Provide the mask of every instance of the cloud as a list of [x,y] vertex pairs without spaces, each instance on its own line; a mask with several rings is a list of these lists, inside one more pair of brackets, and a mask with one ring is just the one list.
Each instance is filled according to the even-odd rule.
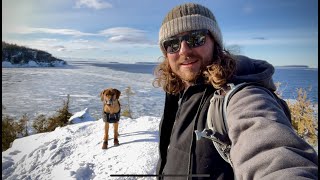
[[242,11],[246,14],[251,14],[253,11],[253,6],[250,4],[245,4],[242,9]]
[[67,35],[76,36],[85,36],[94,35],[96,34],[88,33],[84,33],[80,31],[71,29],[59,29],[41,28],[34,28],[26,27],[24,28],[20,28],[17,32],[17,33],[24,34],[44,33],[51,34]]
[[242,46],[249,45],[292,45],[297,44],[295,45],[301,44],[299,45],[305,44],[309,44],[314,40],[311,38],[281,38],[255,39],[237,38],[239,39],[234,39],[226,40],[226,44],[231,45],[235,44],[238,45]]
[[90,40],[82,39],[74,39],[76,40],[72,40],[71,43],[88,43],[89,41]]
[[101,0],[78,0],[76,2],[76,6],[74,7],[78,8],[85,7],[96,9],[100,10],[98,9],[112,8],[112,4],[105,2]]
[[142,44],[154,44],[147,38],[146,33],[146,31],[141,30],[132,28],[124,27],[117,27],[115,28],[111,28],[100,31],[99,34],[107,37],[109,42],[123,43]]
[[313,29],[304,28],[296,29],[280,29],[278,28],[274,29],[261,29],[249,30],[233,32],[232,31],[224,33],[225,41],[228,44],[249,45],[304,45],[311,45],[317,43],[318,36],[317,32]]
[[36,41],[40,42],[49,43],[57,42],[58,40],[59,39],[49,38],[41,38]]
[[[100,31],[97,33],[87,33],[72,29],[63,29],[41,28],[37,28],[25,27],[20,29],[13,33],[26,34],[37,34],[41,33],[58,35],[75,36],[75,37],[82,36],[102,36],[107,37],[107,41],[111,43],[124,43],[133,44],[150,45],[154,45],[155,43],[148,39],[147,36],[147,32],[142,30],[132,28],[124,27],[119,27],[111,28]],[[75,43],[88,43],[88,40],[84,39],[76,39],[71,42]]]
[[130,34],[134,36],[140,36],[144,34],[145,32],[145,31],[132,28],[124,27],[114,27],[116,28],[111,28],[103,30],[99,32],[102,35],[128,35]]
[[264,37],[254,37],[251,39],[260,40],[268,40]]
[[97,50],[102,49],[104,48],[97,46],[87,45],[85,46],[80,46],[76,48],[73,49],[75,50]]
[[67,50],[65,46],[59,45],[57,46],[56,46],[51,47],[57,51],[66,51]]
[[119,35],[117,36],[113,36],[108,39],[109,42],[113,42],[118,43],[122,42],[123,43],[144,43],[145,41],[144,42],[143,37],[133,36]]

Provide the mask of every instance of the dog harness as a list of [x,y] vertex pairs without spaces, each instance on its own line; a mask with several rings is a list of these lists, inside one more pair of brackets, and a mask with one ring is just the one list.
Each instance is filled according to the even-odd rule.
[[112,113],[109,113],[103,112],[103,121],[106,122],[111,123],[115,123],[119,121],[120,119],[120,109],[119,112],[111,114]]

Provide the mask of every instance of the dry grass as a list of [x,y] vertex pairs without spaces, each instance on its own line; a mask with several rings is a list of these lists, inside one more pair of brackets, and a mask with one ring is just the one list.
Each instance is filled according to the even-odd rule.
[[[310,144],[314,146],[317,145],[318,137],[318,113],[317,108],[318,104],[314,104],[308,99],[307,94],[307,90],[303,89],[304,88],[300,88],[298,89],[297,90],[297,96],[295,100],[294,101],[286,100],[287,103],[291,113],[291,120],[293,128],[294,128],[298,135]],[[281,83],[277,82],[276,84],[277,88],[277,90],[276,94],[281,98],[282,92],[280,89]]]
[[318,126],[317,122],[318,122],[317,112],[315,107],[316,105],[311,103],[307,98],[307,92],[301,88],[297,90],[297,92],[298,96],[295,102],[291,102],[287,101],[289,108],[291,112],[291,116],[292,124],[294,128],[300,137],[306,140],[309,144],[314,145],[316,145],[318,138],[317,132]]

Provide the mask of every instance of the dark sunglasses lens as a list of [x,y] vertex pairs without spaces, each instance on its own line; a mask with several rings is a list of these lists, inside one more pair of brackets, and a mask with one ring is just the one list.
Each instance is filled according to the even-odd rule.
[[206,36],[206,34],[209,32],[207,31],[193,31],[195,32],[178,37],[167,40],[163,42],[163,46],[167,53],[174,53],[180,50],[180,44],[182,40],[185,40],[190,48],[193,48],[201,46],[205,44]]
[[201,46],[204,44],[205,44],[206,37],[206,33],[202,32],[197,32],[193,33],[189,35],[189,40],[188,38],[187,42],[190,48],[193,48]]
[[164,49],[165,49],[167,53],[172,53],[177,52],[180,48],[180,41],[177,37],[176,39],[172,39],[168,40],[163,43]]

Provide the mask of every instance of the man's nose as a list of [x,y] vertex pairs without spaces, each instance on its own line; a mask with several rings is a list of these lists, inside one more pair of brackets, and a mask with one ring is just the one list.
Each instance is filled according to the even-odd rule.
[[179,55],[185,55],[185,56],[190,54],[191,52],[192,54],[192,49],[190,48],[185,40],[183,40],[180,45]]

